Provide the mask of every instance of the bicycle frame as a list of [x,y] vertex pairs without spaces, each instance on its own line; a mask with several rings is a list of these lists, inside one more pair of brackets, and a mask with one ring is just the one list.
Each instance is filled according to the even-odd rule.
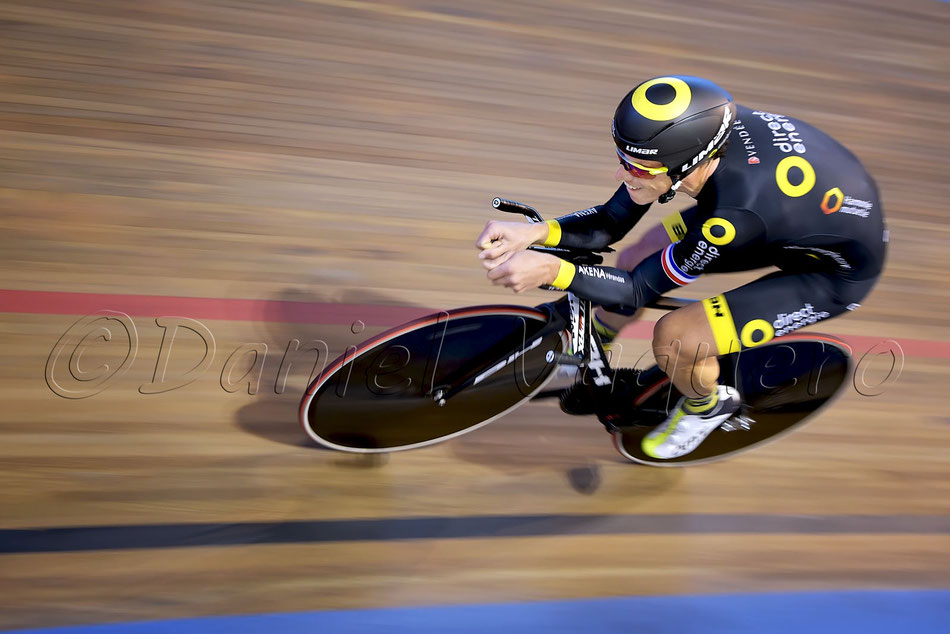
[[567,331],[573,355],[548,351],[546,362],[585,367],[595,373],[594,381],[598,386],[611,385],[610,367],[599,338],[591,326],[592,304],[589,300],[580,299],[571,292],[558,300],[535,306],[549,315],[548,323],[528,341],[524,340],[501,355],[493,354],[490,362],[477,364],[454,377],[448,382],[433,388],[429,395],[442,407],[446,401],[465,389],[480,382],[509,365],[540,344],[542,340],[553,332]]

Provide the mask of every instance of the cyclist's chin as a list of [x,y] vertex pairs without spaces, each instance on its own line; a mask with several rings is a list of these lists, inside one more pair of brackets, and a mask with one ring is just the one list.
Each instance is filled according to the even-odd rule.
[[649,187],[632,188],[627,184],[627,192],[632,201],[637,204],[642,205],[649,204],[657,201],[662,192],[660,192]]

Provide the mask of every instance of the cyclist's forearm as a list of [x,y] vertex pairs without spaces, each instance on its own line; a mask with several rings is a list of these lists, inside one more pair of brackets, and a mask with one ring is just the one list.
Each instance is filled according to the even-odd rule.
[[601,206],[599,206],[563,216],[555,220],[551,220],[546,223],[549,229],[547,236],[543,242],[544,246],[554,246],[596,249],[605,247],[617,240],[614,236],[615,232],[611,230],[609,218]]
[[586,248],[603,248],[623,238],[649,209],[649,205],[636,205],[630,199],[625,187],[621,186],[609,201],[602,205],[568,214],[547,223],[549,231],[543,242],[546,246],[556,246]]
[[658,269],[659,258],[653,255],[632,271],[626,271],[612,267],[575,265],[562,261],[557,277],[552,285],[563,290],[568,290],[583,298],[589,299],[597,304],[625,309],[631,312],[645,305],[657,297],[678,286]]

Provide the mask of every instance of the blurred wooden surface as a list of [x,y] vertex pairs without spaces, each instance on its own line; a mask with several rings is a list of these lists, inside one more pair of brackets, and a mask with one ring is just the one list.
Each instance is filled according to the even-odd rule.
[[[529,202],[551,216],[604,201],[615,188],[609,118],[617,101],[638,79],[675,72],[707,76],[727,87],[740,103],[805,118],[845,142],[879,180],[892,237],[886,275],[860,311],[821,326],[827,332],[946,342],[950,315],[947,128],[949,4],[937,2],[764,2],[738,9],[730,2],[486,2],[463,7],[450,2],[330,0],[108,2],[104,0],[2,0],[0,9],[0,289],[294,301],[440,308],[479,303],[538,303],[551,297],[540,291],[515,298],[487,284],[472,247],[496,194]],[[905,517],[908,529],[889,534],[760,534],[756,524],[733,534],[627,534],[243,546],[0,555],[0,628],[85,623],[191,615],[635,594],[876,587],[946,587],[950,582],[950,538],[914,530],[914,517],[950,515],[946,357],[907,357],[903,376],[881,396],[866,398],[852,390],[805,431],[732,461],[690,470],[647,470],[621,462],[596,422],[565,418],[550,403],[530,404],[499,423],[442,446],[372,461],[315,450],[297,429],[296,404],[306,378],[300,364],[281,395],[273,389],[280,357],[291,339],[326,341],[333,356],[382,327],[355,334],[347,325],[201,320],[214,335],[217,354],[208,371],[188,387],[152,396],[138,391],[152,380],[163,331],[152,318],[134,316],[140,351],[130,370],[100,394],[77,400],[57,397],[43,377],[56,340],[82,315],[1,314],[0,528],[526,514],[841,515]],[[224,361],[244,343],[268,344],[261,387],[256,395],[221,388]],[[704,279],[684,294],[700,298],[742,280],[732,276]],[[172,372],[189,368],[203,346],[183,335]],[[119,357],[105,344],[82,361],[88,372]],[[623,341],[633,360],[647,349],[646,340]],[[124,311],[120,297],[101,308]]]

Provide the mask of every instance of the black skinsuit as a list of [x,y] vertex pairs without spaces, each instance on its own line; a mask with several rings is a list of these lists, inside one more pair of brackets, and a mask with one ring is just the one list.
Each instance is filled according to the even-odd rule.
[[[855,156],[828,135],[799,120],[737,106],[737,118],[730,136],[728,151],[697,197],[696,206],[663,219],[673,243],[626,272],[612,267],[578,266],[566,289],[619,313],[630,313],[662,294],[695,280],[700,274],[778,267],[779,271],[703,302],[721,354],[735,349],[739,342],[745,347],[757,345],[811,323],[856,309],[878,278],[883,268],[887,238],[877,187]],[[561,231],[560,246],[601,247],[621,239],[650,208],[634,204],[622,185],[606,204],[558,218]]]

